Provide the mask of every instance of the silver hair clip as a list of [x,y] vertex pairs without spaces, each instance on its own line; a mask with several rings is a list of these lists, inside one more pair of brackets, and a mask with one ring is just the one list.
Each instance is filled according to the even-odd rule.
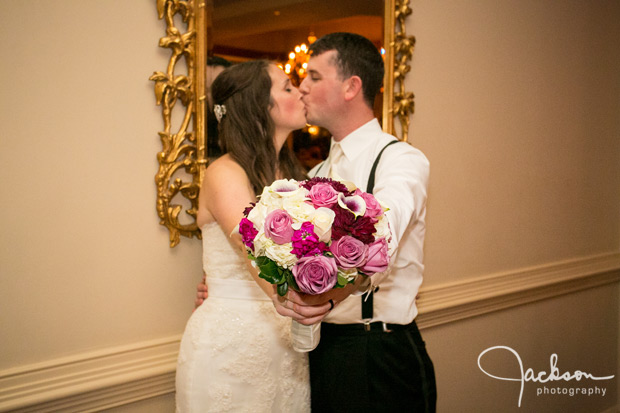
[[226,109],[225,105],[214,104],[214,112],[218,123],[220,122],[223,117],[226,113]]

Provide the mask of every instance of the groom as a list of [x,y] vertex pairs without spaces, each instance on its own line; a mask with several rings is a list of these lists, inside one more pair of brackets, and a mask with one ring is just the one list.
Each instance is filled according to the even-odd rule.
[[[308,296],[291,291],[286,297],[276,302],[278,312],[304,323],[313,323],[322,318],[321,339],[319,346],[310,353],[310,365],[312,410],[318,412],[363,412],[396,411],[435,412],[436,392],[433,366],[414,320],[417,314],[415,299],[422,281],[427,185],[430,165],[422,152],[383,132],[373,112],[373,102],[380,89],[384,72],[382,57],[371,41],[359,35],[348,33],[332,33],[321,38],[311,45],[307,76],[300,85],[308,123],[324,127],[332,133],[332,145],[328,159],[311,170],[309,176],[328,176],[352,182],[362,190],[370,191],[391,209],[386,213],[398,248],[391,259],[391,271],[382,278],[373,276],[342,289],[336,289],[319,296]],[[370,172],[376,162],[375,173]],[[367,291],[373,294],[359,295]]]

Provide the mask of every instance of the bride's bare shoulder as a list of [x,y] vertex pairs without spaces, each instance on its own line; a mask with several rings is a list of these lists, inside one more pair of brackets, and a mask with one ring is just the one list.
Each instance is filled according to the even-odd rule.
[[249,184],[249,180],[243,168],[231,157],[227,153],[216,160],[209,164],[205,171],[203,178],[203,189],[216,191],[225,188],[229,191],[234,187],[241,188],[246,188]]
[[209,164],[205,171],[204,178],[209,180],[212,179],[219,179],[223,177],[230,179],[241,179],[248,180],[245,172],[241,166],[227,154],[225,154]]

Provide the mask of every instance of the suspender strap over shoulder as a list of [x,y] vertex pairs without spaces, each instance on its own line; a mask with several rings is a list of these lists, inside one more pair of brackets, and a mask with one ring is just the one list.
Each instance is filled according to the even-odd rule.
[[381,150],[377,156],[372,166],[369,176],[366,192],[372,194],[374,190],[375,180],[375,174],[381,157],[383,153],[387,147],[400,141],[394,140],[385,145]]
[[[362,311],[361,319],[369,322],[373,317],[373,291],[369,291],[367,294],[362,295]],[[387,147],[400,141],[394,140],[385,145],[381,150],[377,156],[372,166],[369,176],[366,192],[372,194],[374,190],[375,180],[375,174],[381,157],[383,153]]]

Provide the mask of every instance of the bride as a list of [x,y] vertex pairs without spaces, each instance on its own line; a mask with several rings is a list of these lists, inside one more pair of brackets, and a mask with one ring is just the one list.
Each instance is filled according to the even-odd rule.
[[230,67],[218,76],[211,87],[214,107],[219,124],[219,136],[223,154],[205,170],[200,193],[197,222],[202,231],[203,245],[203,268],[209,276],[209,299],[194,312],[188,322],[181,342],[176,377],[176,404],[178,412],[309,412],[309,374],[306,354],[293,352],[290,341],[290,319],[278,315],[272,303],[273,287],[260,278],[250,265],[240,238],[231,234],[243,216],[243,211],[267,185],[280,178],[304,179],[304,175],[291,152],[284,144],[290,132],[303,127],[306,122],[301,95],[281,69],[266,61],[252,61]]

